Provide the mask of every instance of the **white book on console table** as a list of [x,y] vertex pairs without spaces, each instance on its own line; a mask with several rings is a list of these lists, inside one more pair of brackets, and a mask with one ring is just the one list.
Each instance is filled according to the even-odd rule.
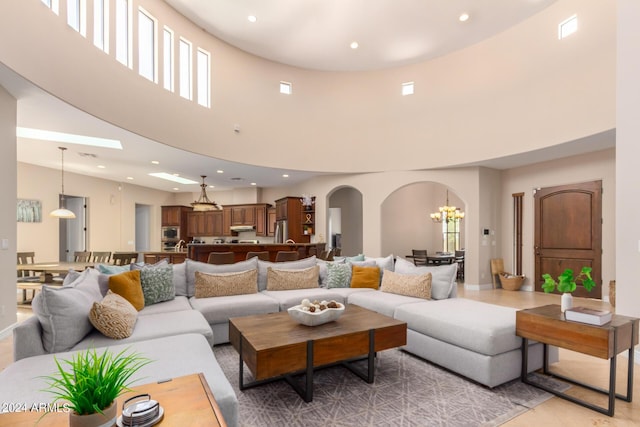
[[612,318],[612,313],[608,311],[593,309],[585,307],[574,307],[565,311],[565,316],[566,320],[574,321],[600,326],[610,322]]

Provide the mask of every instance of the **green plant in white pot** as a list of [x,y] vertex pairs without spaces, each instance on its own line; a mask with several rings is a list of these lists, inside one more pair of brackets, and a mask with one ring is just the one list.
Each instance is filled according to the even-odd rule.
[[150,361],[136,353],[126,354],[126,349],[114,355],[110,350],[106,349],[100,353],[93,348],[76,354],[69,360],[55,361],[58,369],[55,375],[44,377],[50,385],[46,390],[56,396],[54,403],[61,400],[68,402],[67,406],[71,409],[69,422],[69,426],[112,426],[115,422],[117,415],[116,398],[125,392],[130,390],[129,386],[132,382],[131,376]]
[[557,281],[549,274],[543,274],[542,277],[545,280],[541,288],[547,293],[553,292],[557,288],[558,291],[562,293],[561,306],[561,311],[563,312],[572,307],[572,294],[578,286],[576,282],[581,281],[584,288],[589,292],[596,285],[591,276],[592,269],[591,267],[583,266],[579,274],[575,277],[572,269],[565,269],[563,273],[558,276]]

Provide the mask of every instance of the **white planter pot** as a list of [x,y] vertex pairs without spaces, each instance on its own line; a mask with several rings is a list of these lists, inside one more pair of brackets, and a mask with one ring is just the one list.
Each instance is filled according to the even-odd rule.
[[573,298],[571,293],[566,292],[562,294],[561,299],[561,311],[564,313],[567,309],[571,309],[573,305]]

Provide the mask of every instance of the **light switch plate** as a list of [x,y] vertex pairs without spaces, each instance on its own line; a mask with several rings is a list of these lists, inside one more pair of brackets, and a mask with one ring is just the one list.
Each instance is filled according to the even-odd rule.
[[2,239],[1,242],[1,249],[4,250],[8,250],[9,248],[9,240],[7,239]]

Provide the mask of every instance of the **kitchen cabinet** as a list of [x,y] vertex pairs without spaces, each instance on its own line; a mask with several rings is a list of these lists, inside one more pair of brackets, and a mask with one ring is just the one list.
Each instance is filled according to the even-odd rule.
[[232,234],[230,229],[231,225],[231,208],[225,206],[223,209],[223,235],[226,236],[231,236]]
[[161,206],[161,227],[178,227],[178,234],[175,240],[177,241],[182,240],[188,241],[190,237],[195,236],[189,233],[188,216],[194,210],[190,207],[184,206]]
[[231,226],[255,226],[256,224],[255,206],[231,206]]
[[189,213],[187,222],[188,224],[187,228],[189,236],[194,237],[202,237],[213,236],[218,237],[223,235],[223,212],[219,211],[201,211],[197,212],[193,212]]
[[223,211],[212,211],[210,216],[211,220],[211,225],[212,235],[216,237],[224,236],[223,227]]
[[276,213],[276,209],[275,207],[271,207],[267,209],[267,236],[271,237],[275,236],[276,220],[277,216]]
[[286,197],[276,201],[276,217],[277,221],[286,220],[288,233],[287,239],[290,239],[297,243],[309,243],[311,238],[315,231],[315,214],[313,203],[310,209],[306,209],[303,205],[299,197]]

